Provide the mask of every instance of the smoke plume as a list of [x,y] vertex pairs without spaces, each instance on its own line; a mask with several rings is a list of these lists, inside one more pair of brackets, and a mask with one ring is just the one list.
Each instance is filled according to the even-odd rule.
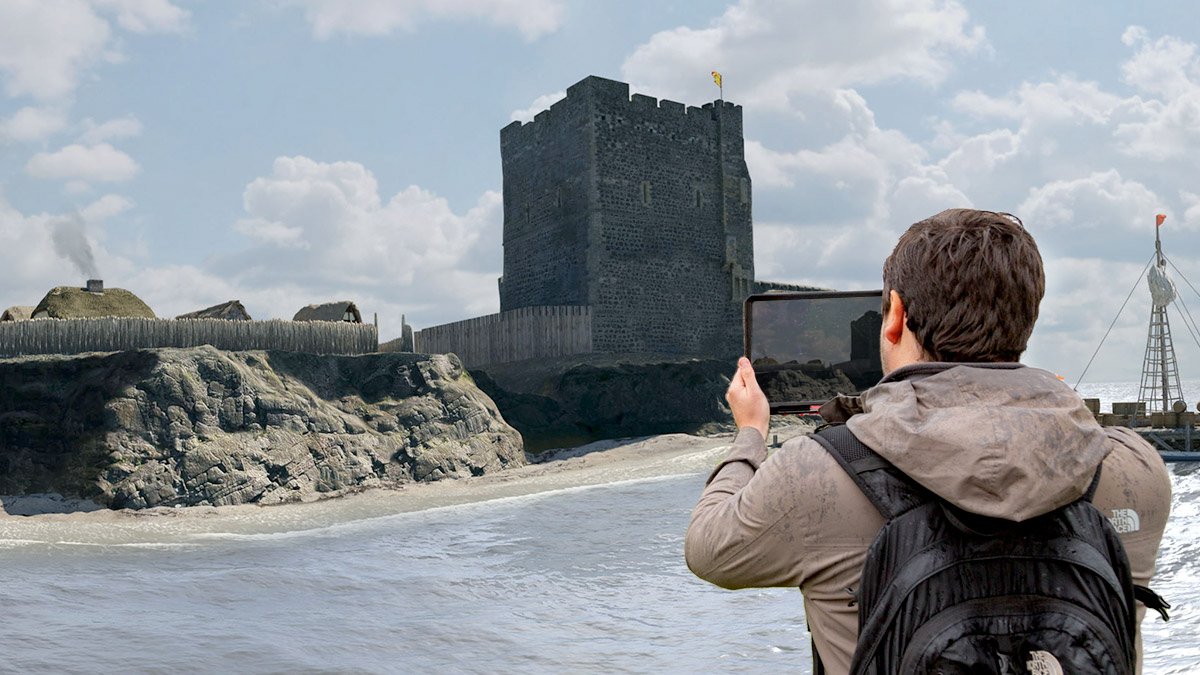
[[61,256],[71,261],[86,279],[96,279],[100,278],[91,245],[86,235],[86,224],[80,213],[76,212],[72,214],[60,216],[53,218],[48,222],[55,251]]

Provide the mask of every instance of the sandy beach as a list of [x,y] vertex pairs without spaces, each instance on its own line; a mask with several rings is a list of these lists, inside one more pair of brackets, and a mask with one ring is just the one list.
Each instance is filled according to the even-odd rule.
[[[0,518],[0,546],[49,544],[109,546],[113,545],[188,544],[212,535],[249,535],[297,533],[395,515],[485,501],[517,499],[628,481],[642,481],[689,474],[705,475],[725,454],[733,437],[732,433],[703,437],[680,433],[639,438],[601,441],[544,455],[534,463],[486,476],[391,487],[368,488],[321,501],[270,506],[245,505],[218,507],[157,508],[141,510],[107,510],[90,503],[49,495],[0,497],[6,511]],[[780,438],[798,433],[808,427],[793,425]]]

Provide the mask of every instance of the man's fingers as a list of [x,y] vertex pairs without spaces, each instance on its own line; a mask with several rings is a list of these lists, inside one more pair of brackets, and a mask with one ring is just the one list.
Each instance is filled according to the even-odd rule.
[[750,391],[758,391],[759,387],[757,383],[757,379],[750,361],[745,357],[740,357],[738,364],[738,375],[743,382],[743,386]]
[[745,370],[743,367],[743,362],[749,364],[748,360],[743,357],[739,359],[735,373],[730,379],[730,382],[725,395],[726,401],[732,403],[733,397],[738,396],[743,396],[748,387],[745,377]]

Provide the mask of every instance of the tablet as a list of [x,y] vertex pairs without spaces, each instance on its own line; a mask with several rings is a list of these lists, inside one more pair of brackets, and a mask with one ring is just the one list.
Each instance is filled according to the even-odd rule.
[[856,394],[876,384],[882,377],[879,344],[882,321],[881,308],[882,290],[858,291],[773,292],[752,295],[744,302],[744,352],[753,365],[759,385],[767,396],[773,414],[811,412],[837,394]]

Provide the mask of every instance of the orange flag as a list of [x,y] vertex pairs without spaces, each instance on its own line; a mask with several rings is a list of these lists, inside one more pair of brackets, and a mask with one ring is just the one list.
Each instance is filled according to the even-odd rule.
[[1156,226],[1160,227],[1166,219],[1166,214],[1156,214]]

